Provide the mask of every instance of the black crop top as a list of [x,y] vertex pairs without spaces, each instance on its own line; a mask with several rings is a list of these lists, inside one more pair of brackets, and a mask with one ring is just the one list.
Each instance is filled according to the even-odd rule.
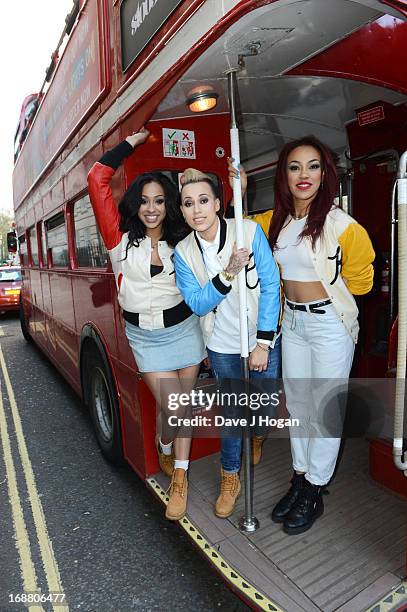
[[151,264],[150,267],[150,273],[151,277],[155,276],[162,272],[164,266],[162,265],[157,265]]

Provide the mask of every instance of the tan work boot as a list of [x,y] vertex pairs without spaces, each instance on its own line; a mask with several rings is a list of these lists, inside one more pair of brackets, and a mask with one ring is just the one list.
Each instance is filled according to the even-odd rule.
[[171,450],[171,455],[166,455],[162,452],[159,441],[159,435],[157,435],[155,440],[158,456],[160,468],[163,473],[170,477],[172,476],[174,469],[174,462],[175,460],[173,444]]
[[251,441],[252,464],[257,466],[260,462],[262,454],[262,449],[263,443],[265,439],[264,437],[253,437]]
[[188,484],[186,471],[181,468],[176,468],[173,473],[171,483],[169,489],[169,499],[165,515],[168,520],[178,520],[182,518],[186,512]]
[[219,518],[227,518],[233,513],[237,497],[238,497],[241,489],[240,479],[238,473],[228,473],[221,469],[221,481],[220,494],[216,502],[215,513]]

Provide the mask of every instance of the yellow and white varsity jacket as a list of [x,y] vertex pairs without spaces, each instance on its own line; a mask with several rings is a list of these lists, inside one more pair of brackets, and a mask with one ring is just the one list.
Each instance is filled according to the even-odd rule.
[[[306,241],[316,273],[330,298],[339,316],[355,343],[358,339],[359,325],[357,320],[358,309],[353,295],[364,295],[372,289],[374,272],[372,263],[375,255],[371,241],[366,230],[340,208],[333,206],[327,216],[322,233],[313,250],[311,240],[307,238]],[[273,209],[262,213],[249,217],[260,224],[264,232],[268,235],[273,213]]]

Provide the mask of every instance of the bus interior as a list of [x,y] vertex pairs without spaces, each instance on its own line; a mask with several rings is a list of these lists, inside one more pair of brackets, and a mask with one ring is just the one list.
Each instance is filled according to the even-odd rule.
[[[241,161],[248,173],[247,209],[249,213],[273,208],[273,177],[279,150],[286,142],[312,133],[330,146],[337,156],[340,184],[337,202],[368,230],[376,250],[374,290],[359,301],[361,332],[352,377],[381,378],[392,375],[389,339],[396,318],[397,278],[387,279],[389,261],[397,268],[393,222],[392,196],[399,156],[406,147],[407,110],[405,88],[396,74],[397,62],[390,67],[391,77],[400,87],[385,87],[377,63],[383,67],[389,58],[384,47],[387,36],[399,37],[406,27],[395,14],[378,12],[375,2],[352,3],[335,0],[327,2],[309,1],[268,4],[244,15],[207,48],[164,97],[147,125],[157,148],[150,157],[161,154],[163,129],[188,133],[195,146],[195,159],[164,159],[167,166],[179,171],[189,166],[217,175],[225,187],[225,202],[232,196],[227,184],[226,158],[230,153],[227,71],[236,68]],[[295,537],[286,535],[270,518],[271,509],[286,490],[290,477],[289,440],[270,435],[264,446],[263,460],[254,470],[254,509],[261,528],[253,534],[240,533],[237,522],[244,512],[243,494],[231,519],[219,520],[212,513],[218,490],[219,454],[213,453],[194,461],[190,470],[189,510],[184,529],[203,531],[206,540],[232,574],[229,582],[246,581],[257,588],[257,604],[270,610],[342,612],[364,610],[397,585],[405,574],[405,509],[406,481],[401,472],[395,476],[387,443],[362,437],[345,439],[335,475],[329,485],[325,513],[310,531]],[[201,114],[190,111],[186,102],[200,92],[216,93],[217,106]],[[159,474],[147,480],[158,496],[165,500],[166,478]],[[152,159],[129,160],[127,170],[130,176],[150,165]],[[393,473],[393,488],[380,476]],[[369,48],[370,33],[374,32],[377,48]]]

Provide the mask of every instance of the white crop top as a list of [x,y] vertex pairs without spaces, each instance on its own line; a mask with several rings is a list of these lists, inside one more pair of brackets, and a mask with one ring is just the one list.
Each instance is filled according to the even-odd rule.
[[275,258],[280,267],[282,279],[295,281],[310,282],[319,280],[312,262],[310,254],[306,244],[306,239],[299,240],[299,236],[304,229],[307,217],[297,220],[293,218],[289,221],[287,220],[286,224],[280,232],[274,253]]

